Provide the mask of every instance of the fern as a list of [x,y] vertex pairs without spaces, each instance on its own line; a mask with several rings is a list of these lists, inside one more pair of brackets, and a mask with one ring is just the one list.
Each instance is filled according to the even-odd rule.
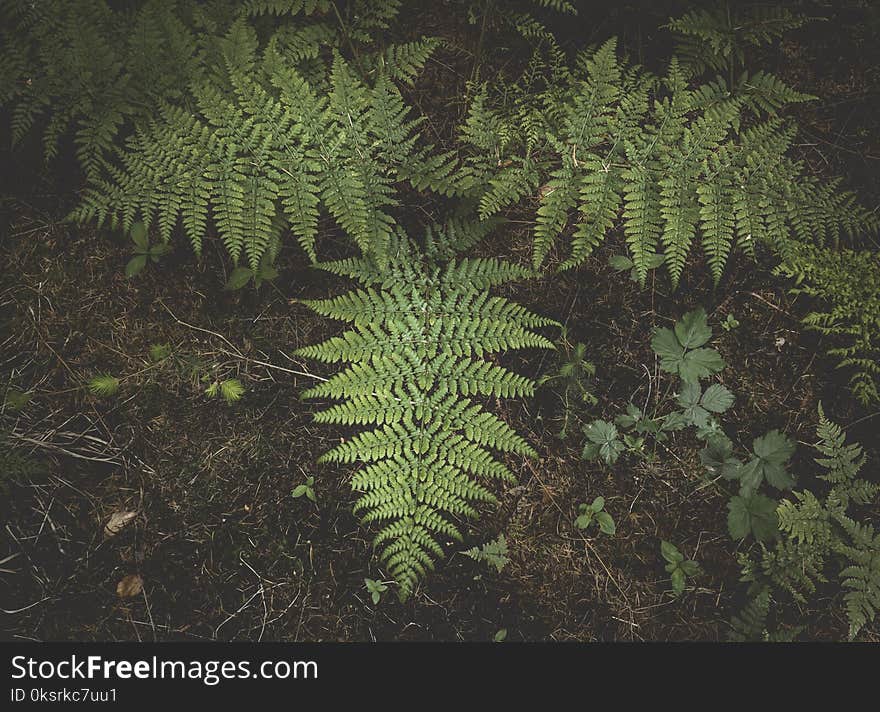
[[849,635],[853,639],[865,625],[873,620],[880,608],[880,534],[876,534],[872,526],[859,523],[840,515],[837,520],[849,539],[836,544],[834,549],[849,565],[840,571],[841,584],[847,591],[844,596],[848,620],[850,624]]
[[719,3],[713,7],[692,10],[669,22],[667,27],[680,37],[675,53],[683,59],[683,64],[691,74],[699,74],[708,69],[720,72],[744,63],[746,53],[749,49],[763,46],[779,38],[787,31],[798,28],[807,22],[809,18],[780,7],[755,5],[739,8],[727,3]]
[[217,44],[225,70],[192,86],[196,112],[165,105],[158,116],[129,140],[120,169],[111,169],[85,193],[75,219],[120,222],[127,228],[135,218],[158,222],[162,239],[168,241],[179,219],[195,251],[199,254],[210,217],[233,262],[243,256],[254,272],[279,232],[279,215],[311,258],[315,260],[319,209],[322,204],[364,252],[382,258],[392,233],[395,181],[408,181],[452,192],[445,163],[416,142],[419,122],[412,120],[398,90],[384,74],[370,88],[337,52],[327,79],[329,95],[308,83],[271,43],[261,59],[257,34],[244,20],[238,20]]
[[[674,56],[664,77],[657,77],[618,58],[615,39],[579,55],[571,68],[553,48],[535,57],[520,79],[511,85],[502,81],[483,86],[472,102],[461,136],[471,149],[464,166],[483,218],[528,200],[536,204],[533,246],[533,266],[542,266],[560,235],[570,238],[570,254],[560,262],[563,269],[578,266],[620,225],[638,278],[643,285],[660,251],[674,286],[678,284],[695,243],[702,245],[713,280],[720,281],[728,257],[737,248],[751,255],[758,240],[782,255],[793,242],[829,244],[841,235],[876,230],[876,222],[836,181],[820,182],[790,156],[795,130],[775,115],[787,105],[815,98],[790,88],[777,77],[764,71],[704,79],[696,78],[680,59]],[[756,40],[763,31],[757,25],[749,36]]]
[[489,296],[488,288],[529,274],[521,268],[493,259],[464,259],[441,264],[416,248],[404,235],[396,233],[386,271],[367,258],[320,264],[321,269],[358,280],[363,287],[332,299],[305,302],[319,314],[351,323],[351,329],[321,344],[300,349],[301,355],[326,362],[348,362],[347,368],[303,395],[308,398],[331,398],[343,401],[315,415],[317,422],[371,427],[346,440],[320,458],[324,462],[365,463],[352,478],[353,489],[361,494],[356,506],[366,523],[377,522],[381,527],[374,541],[386,567],[407,593],[443,553],[442,539],[460,539],[458,517],[475,517],[477,503],[496,500],[487,484],[490,479],[512,480],[514,476],[491,450],[534,457],[534,450],[502,420],[484,409],[477,396],[515,397],[533,394],[535,383],[485,359],[488,355],[523,348],[552,348],[552,343],[532,329],[553,323],[503,298]]
[[752,583],[753,599],[734,628],[753,620],[761,613],[766,617],[765,600],[775,590],[784,591],[800,604],[806,604],[821,584],[828,584],[833,570],[843,590],[843,599],[852,638],[875,617],[880,607],[880,538],[870,524],[856,521],[846,513],[850,503],[869,504],[880,487],[857,477],[865,458],[860,446],[846,443],[842,429],[826,418],[820,406],[817,430],[819,441],[815,448],[823,456],[816,461],[825,471],[818,478],[832,484],[829,492],[821,498],[809,490],[793,492],[793,500],[783,500],[777,508],[780,538],[772,547],[763,546],[757,560],[743,557],[743,580]]
[[97,175],[115,153],[117,139],[125,126],[140,125],[157,102],[180,99],[182,87],[199,72],[196,57],[199,45],[191,31],[190,4],[171,0],[150,0],[134,11],[113,8],[111,4],[97,0],[74,3],[52,0],[35,3],[6,0],[0,7],[0,43],[4,48],[0,62],[6,71],[0,72],[0,103],[10,107],[13,144],[21,141],[26,134],[40,125],[46,160],[55,158],[60,140],[72,128],[77,157],[88,176]]
[[794,280],[793,294],[803,294],[816,300],[815,310],[808,313],[803,322],[807,327],[833,339],[834,343],[828,351],[829,355],[837,360],[840,368],[851,370],[850,386],[855,396],[864,404],[880,399],[880,276],[880,254],[867,250],[833,249],[800,243],[795,243],[787,246],[776,272]]

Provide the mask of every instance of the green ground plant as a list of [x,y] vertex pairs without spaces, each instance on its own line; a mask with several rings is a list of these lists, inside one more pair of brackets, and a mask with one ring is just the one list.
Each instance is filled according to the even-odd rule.
[[[406,598],[483,506],[497,502],[497,483],[515,481],[515,461],[538,455],[527,440],[491,410],[501,398],[530,398],[540,383],[558,389],[563,403],[562,438],[571,432],[579,404],[597,404],[587,343],[564,344],[557,367],[538,382],[503,364],[512,352],[557,348],[545,332],[562,326],[496,291],[547,269],[581,268],[602,244],[621,237],[609,265],[644,286],[655,269],[677,287],[701,260],[717,288],[735,250],[759,261],[768,254],[798,294],[811,299],[805,324],[834,341],[828,353],[853,373],[851,387],[864,404],[878,398],[877,336],[880,328],[877,252],[864,244],[879,222],[839,181],[818,176],[802,161],[788,107],[814,100],[764,69],[749,67],[748,54],[806,21],[790,11],[697,9],[669,24],[680,44],[659,74],[625,58],[615,38],[568,56],[533,14],[505,15],[494,1],[470,2],[468,20],[485,28],[507,22],[536,49],[523,75],[468,83],[466,113],[453,149],[428,140],[430,125],[411,86],[442,42],[434,37],[388,42],[402,3],[395,0],[305,0],[86,2],[45,1],[1,4],[0,103],[9,112],[14,143],[38,130],[47,161],[70,139],[86,182],[71,220],[123,229],[135,246],[124,272],[132,278],[183,238],[199,256],[215,236],[229,261],[226,290],[278,280],[277,259],[291,240],[317,268],[358,285],[336,297],[298,301],[323,317],[348,324],[342,333],[298,350],[298,356],[342,367],[302,396],[323,402],[317,422],[356,432],[321,457],[322,462],[354,466],[355,509],[373,530],[381,564]],[[877,534],[849,513],[850,504],[866,504],[876,492],[856,476],[859,454],[844,445],[840,431],[820,414],[820,448],[834,485],[826,496],[798,489],[789,465],[795,444],[775,429],[740,445],[724,432],[722,417],[737,401],[720,376],[725,366],[703,309],[695,309],[651,336],[658,367],[676,391],[585,425],[583,457],[612,467],[629,458],[653,458],[685,429],[704,444],[699,458],[711,479],[730,491],[727,522],[730,536],[761,555],[743,565],[754,595],[738,622],[738,635],[768,614],[781,589],[797,600],[823,583],[826,569],[837,565],[853,637],[873,618],[878,607]],[[133,374],[97,373],[85,383],[90,394],[106,399],[145,372],[187,367],[200,395],[234,404],[246,393],[242,380],[155,343],[144,369]],[[531,264],[467,255],[514,210],[529,215]],[[617,526],[600,497],[579,507],[574,526],[614,534]],[[665,541],[662,552],[677,596],[698,568]],[[501,570],[507,558],[504,537],[464,553]],[[535,7],[573,14],[569,2],[537,0]],[[313,475],[291,493],[315,501]],[[374,604],[387,586],[365,578]],[[475,53],[472,81],[478,79],[482,48]],[[739,321],[729,313],[721,328],[735,330]],[[778,503],[765,493],[772,489],[791,497]],[[318,259],[325,244],[335,259]],[[456,216],[436,226],[446,209]]]
[[815,449],[820,457],[815,459],[822,471],[818,478],[829,486],[822,495],[809,490],[796,490],[774,510],[778,521],[778,537],[770,544],[740,555],[742,580],[749,583],[747,606],[733,621],[732,639],[768,639],[767,622],[773,608],[793,603],[802,605],[822,587],[826,591],[832,584],[843,602],[843,609],[849,625],[849,638],[855,638],[864,626],[874,620],[880,607],[880,536],[869,522],[860,520],[851,513],[852,507],[871,503],[880,490],[880,486],[859,476],[866,458],[860,445],[847,442],[842,428],[826,418],[820,406]]
[[583,503],[578,506],[578,515],[575,521],[575,526],[581,530],[588,530],[595,524],[602,533],[612,536],[616,533],[616,524],[613,518],[609,513],[605,511],[605,502],[604,497],[598,496],[589,504]]
[[677,597],[684,593],[687,579],[698,575],[702,572],[699,564],[695,561],[686,558],[675,545],[663,539],[661,543],[661,554],[666,563],[665,569],[670,576],[673,595]]
[[322,456],[324,462],[365,463],[352,477],[352,488],[361,495],[355,506],[366,524],[376,523],[381,527],[374,541],[383,563],[406,597],[442,554],[441,540],[462,538],[454,518],[477,516],[476,503],[497,501],[487,484],[493,480],[512,481],[515,475],[491,451],[535,457],[534,449],[505,422],[485,409],[476,397],[518,398],[534,394],[535,382],[487,360],[488,355],[519,349],[553,349],[553,343],[533,329],[556,324],[506,299],[490,295],[489,288],[528,275],[527,270],[497,259],[455,259],[452,247],[459,235],[450,227],[433,229],[422,250],[403,233],[397,233],[391,253],[396,257],[383,268],[369,257],[319,264],[325,271],[353,279],[363,286],[334,298],[304,303],[323,316],[347,322],[350,329],[320,344],[299,349],[300,355],[328,363],[348,363],[342,371],[303,394],[305,398],[331,398],[341,402],[315,415],[318,423],[370,426]]

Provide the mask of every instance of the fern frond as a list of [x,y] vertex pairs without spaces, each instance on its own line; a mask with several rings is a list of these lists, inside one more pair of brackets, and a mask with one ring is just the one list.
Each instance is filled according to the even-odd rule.
[[481,478],[513,479],[513,474],[490,451],[534,455],[527,442],[474,398],[480,396],[519,397],[533,393],[535,383],[485,359],[490,354],[525,348],[552,348],[552,343],[532,329],[553,323],[486,291],[490,287],[525,275],[524,269],[493,259],[461,260],[441,265],[426,259],[404,236],[395,236],[386,271],[378,271],[370,259],[348,260],[327,265],[330,272],[355,277],[364,287],[334,298],[306,303],[320,314],[348,322],[353,326],[341,335],[299,352],[306,357],[349,364],[344,370],[304,394],[308,398],[335,398],[343,401],[315,416],[322,422],[371,426],[323,455],[322,460],[341,463],[364,462],[351,483],[361,495],[356,506],[366,521],[381,523],[375,542],[387,568],[408,592],[442,554],[441,539],[460,537],[456,518],[476,516],[474,503],[495,500]]

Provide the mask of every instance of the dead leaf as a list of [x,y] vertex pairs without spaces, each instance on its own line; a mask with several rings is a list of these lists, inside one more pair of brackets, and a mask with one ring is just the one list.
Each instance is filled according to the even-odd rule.
[[121,579],[117,586],[117,595],[121,598],[131,598],[140,594],[143,589],[143,580],[141,576],[137,574],[130,574]]
[[556,190],[555,186],[548,182],[539,188],[538,194],[538,198],[541,200],[545,199],[545,198]]
[[104,534],[106,538],[112,537],[119,533],[126,525],[136,518],[138,512],[130,511],[120,511],[112,514],[110,518],[105,525],[104,530]]

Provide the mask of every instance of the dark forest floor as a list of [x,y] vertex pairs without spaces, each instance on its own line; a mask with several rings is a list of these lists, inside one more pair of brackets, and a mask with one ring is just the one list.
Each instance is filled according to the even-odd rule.
[[[351,513],[350,468],[315,463],[346,431],[311,423],[317,404],[301,402],[300,394],[325,372],[291,354],[337,330],[294,300],[337,293],[344,285],[312,270],[303,255],[288,245],[279,258],[280,278],[259,291],[225,292],[222,253],[209,247],[199,261],[183,246],[132,281],[122,275],[129,251],[122,237],[62,223],[66,200],[54,183],[38,180],[35,188],[10,190],[0,248],[0,375],[4,384],[33,394],[23,411],[0,415],[12,442],[40,462],[40,471],[0,482],[0,636],[21,639],[126,640],[489,640],[503,627],[511,640],[723,640],[730,615],[743,602],[734,544],[726,534],[726,493],[701,475],[695,441],[679,436],[655,463],[624,458],[613,468],[580,459],[580,436],[558,439],[559,397],[547,387],[534,400],[502,402],[496,407],[540,452],[540,460],[510,462],[519,482],[500,491],[500,505],[489,509],[408,602],[400,604],[390,592],[374,607],[363,580],[377,575],[368,532]],[[580,269],[509,288],[509,294],[533,310],[566,323],[569,342],[583,341],[597,370],[593,391],[600,403],[584,410],[583,419],[614,416],[629,400],[648,402],[670,387],[649,349],[650,331],[697,305],[705,306],[727,366],[720,379],[738,396],[726,428],[742,444],[771,428],[781,428],[799,443],[793,470],[810,479],[817,403],[866,447],[878,467],[878,412],[861,409],[847,396],[845,378],[823,354],[827,345],[799,324],[810,305],[787,294],[785,281],[769,276],[769,261],[734,260],[717,288],[697,258],[675,294],[661,276],[644,291],[609,268],[607,258],[623,249],[613,238]],[[775,56],[773,69],[822,101],[800,109],[804,159],[818,172],[844,175],[869,207],[880,203],[880,49],[876,45],[880,11],[851,3],[832,20],[796,31]],[[627,3],[584,22],[582,43],[618,34],[632,51],[669,51],[669,41],[656,28],[683,3],[653,3],[651,12]],[[669,539],[705,569],[681,599],[671,597],[658,540]],[[467,56],[445,49],[413,99],[435,113],[430,82],[457,84],[468,70]],[[586,535],[573,526],[577,505],[600,494],[617,522],[617,536]],[[517,215],[479,250],[526,260],[528,212]],[[807,639],[842,639],[846,622],[822,598],[805,612]],[[500,575],[460,553],[504,533],[511,561]],[[206,382],[235,377],[248,387],[243,400],[230,406],[204,396]],[[105,371],[124,379],[118,395],[99,400],[82,387],[89,378]],[[431,29],[466,46],[474,30],[438,14]],[[520,372],[536,378],[552,366],[553,356],[532,353],[516,360]],[[137,572],[145,581],[142,595],[123,601],[115,593],[119,580]],[[105,537],[104,525],[112,513],[134,511],[138,517],[117,536]],[[440,108],[433,130],[442,137],[458,119],[456,106]],[[317,504],[290,494],[308,475],[314,475]],[[152,366],[146,352],[155,343],[171,344],[174,356]],[[718,326],[728,313],[740,320],[739,329],[725,333]],[[880,641],[876,623],[863,637]]]

